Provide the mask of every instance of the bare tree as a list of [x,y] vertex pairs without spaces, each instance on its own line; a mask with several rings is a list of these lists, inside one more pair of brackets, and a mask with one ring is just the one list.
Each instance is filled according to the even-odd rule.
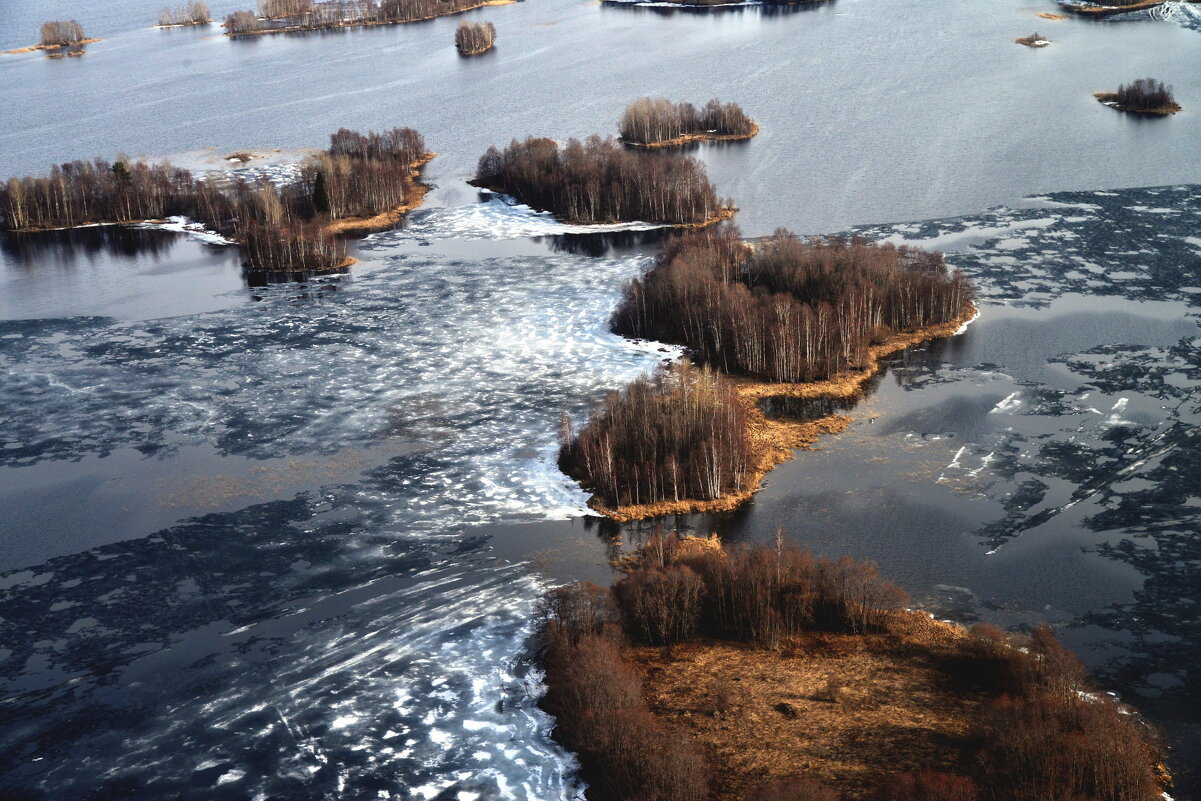
[[482,23],[468,22],[460,22],[455,32],[455,45],[461,55],[474,55],[484,53],[495,45],[496,34],[494,25],[491,21]]

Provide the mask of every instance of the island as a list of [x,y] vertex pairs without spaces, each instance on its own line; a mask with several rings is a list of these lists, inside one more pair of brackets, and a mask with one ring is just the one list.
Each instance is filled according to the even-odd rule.
[[562,222],[581,224],[607,224],[638,221],[668,226],[702,228],[730,218],[737,210],[730,201],[720,202],[701,162],[678,153],[629,151],[611,138],[591,137],[584,142],[571,138],[562,148],[553,139],[530,137],[501,149],[490,147],[480,159],[472,185],[512,197],[516,201],[553,214]]
[[1150,78],[1136,80],[1129,84],[1121,84],[1116,92],[1095,92],[1094,97],[1104,105],[1130,114],[1152,116],[1167,116],[1181,111],[1182,107],[1174,98],[1171,87],[1166,86],[1160,81]]
[[1075,14],[1085,17],[1102,18],[1152,9],[1164,4],[1165,0],[1107,0],[1107,2],[1092,2],[1088,0],[1059,0],[1060,7]]
[[223,23],[226,35],[232,37],[396,24],[423,21],[489,6],[512,4],[518,0],[381,0],[377,2],[348,3],[341,0],[259,0],[257,13],[253,11],[238,11],[228,15]]
[[211,24],[212,18],[207,5],[200,0],[189,0],[185,5],[174,8],[165,7],[160,11],[158,27],[165,28],[194,26]]
[[823,414],[811,419],[770,419],[763,409],[768,398],[797,398],[828,401],[856,398],[891,353],[926,340],[952,335],[976,314],[973,285],[960,271],[948,269],[940,253],[840,237],[801,239],[784,230],[752,245],[744,242],[735,226],[728,225],[671,240],[653,269],[630,284],[610,323],[613,331],[626,337],[683,345],[690,356],[603,399],[577,434],[567,419],[560,425],[560,468],[591,493],[590,508],[621,522],[690,512],[732,510],[755,494],[767,472],[822,436],[844,430],[852,421],[843,414]]
[[716,99],[710,100],[701,110],[686,102],[674,104],[665,99],[644,97],[633,102],[625,110],[618,125],[621,141],[628,146],[645,148],[677,146],[706,141],[735,141],[751,139],[760,132],[758,124],[748,117],[736,103],[722,103]]
[[580,582],[549,591],[539,609],[539,640],[548,689],[540,705],[555,718],[554,738],[578,756],[589,801],[853,801],[1041,801],[1073,798],[1157,801],[1171,787],[1162,747],[1138,711],[1095,688],[1082,665],[1044,625],[1020,635],[983,623],[966,630],[907,607],[906,593],[880,575],[874,565],[849,558],[823,559],[804,552],[778,531],[772,543],[728,548],[714,538],[685,538],[657,533],[623,565],[624,575],[610,589]]
[[317,274],[343,270],[351,264],[342,235],[382,230],[396,225],[401,216],[421,203],[429,188],[417,181],[421,168],[433,158],[420,134],[406,127],[383,132],[363,134],[343,128],[331,135],[329,148],[313,154],[300,163],[295,179],[277,185],[264,178],[208,174],[201,178],[171,165],[122,160],[77,161],[53,167],[47,177],[11,178],[0,186],[0,227],[13,232],[31,232],[91,225],[160,222],[171,217],[187,217],[241,245],[247,271]]
[[468,56],[481,54],[493,48],[495,44],[496,32],[492,22],[477,23],[461,22],[458,26],[455,33],[455,45],[460,55]]
[[3,54],[19,54],[44,50],[49,58],[62,58],[66,56],[81,56],[86,50],[85,45],[102,41],[97,38],[88,38],[84,32],[82,25],[74,19],[68,20],[53,20],[42,24],[40,31],[40,41],[36,45],[4,51]]
[[1028,36],[1018,38],[1013,41],[1019,44],[1032,48],[1040,48],[1045,47],[1051,44],[1051,40],[1036,32]]

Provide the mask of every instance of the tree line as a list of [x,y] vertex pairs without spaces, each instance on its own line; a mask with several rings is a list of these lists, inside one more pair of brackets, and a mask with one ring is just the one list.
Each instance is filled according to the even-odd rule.
[[485,52],[493,47],[495,43],[496,33],[493,23],[489,21],[481,23],[471,22],[460,22],[455,33],[455,45],[460,54],[467,55],[473,55]]
[[736,103],[722,103],[716,99],[711,100],[700,109],[687,102],[675,104],[665,99],[644,97],[632,102],[624,111],[619,123],[620,136],[626,143],[653,144],[690,136],[714,135],[723,136],[750,136],[756,131],[755,124]]
[[56,20],[43,23],[40,30],[40,45],[48,47],[67,46],[83,42],[86,38],[83,28],[78,21],[71,19],[69,20]]
[[[1067,798],[1094,801],[1153,801],[1163,789],[1155,771],[1163,756],[1155,731],[1125,707],[1092,685],[1082,665],[1045,626],[1021,636],[981,623],[966,636],[916,644],[903,640],[905,592],[880,576],[874,565],[847,558],[826,561],[805,553],[778,533],[774,544],[727,549],[683,548],[681,539],[656,533],[614,588],[580,582],[550,591],[539,606],[539,632],[548,689],[541,706],[556,718],[555,737],[579,756],[590,801],[689,801],[709,795],[710,768],[695,747],[663,726],[649,708],[638,670],[622,654],[630,642],[664,646],[700,639],[741,642],[752,648],[781,649],[823,630],[891,638],[894,654],[921,649],[923,660],[941,673],[944,687],[983,697],[968,727],[961,758],[948,760],[954,771],[891,775],[883,764],[870,801],[1042,801]],[[748,801],[840,801],[841,793],[803,775],[800,765],[795,776],[769,781],[750,793]],[[723,701],[720,688],[744,677],[714,676],[714,708],[734,713],[729,719],[736,727],[740,711]]]
[[1151,111],[1160,110],[1175,105],[1175,100],[1172,89],[1161,81],[1151,78],[1135,79],[1130,84],[1121,84],[1114,94],[1114,99],[1120,107],[1126,110],[1143,111]]
[[611,392],[593,412],[586,425],[574,436],[567,418],[562,425],[559,463],[561,470],[579,481],[610,507],[685,499],[714,499],[740,490],[753,461],[743,408],[729,382],[713,371],[682,362],[636,380],[620,392]]
[[158,25],[163,26],[205,25],[212,22],[211,14],[206,4],[200,0],[189,0],[186,4],[175,8],[165,7],[160,11]]
[[225,18],[223,25],[228,36],[236,36],[267,32],[314,30],[377,24],[388,24],[415,21],[456,13],[481,6],[481,0],[324,0],[318,3],[311,0],[259,0],[258,13],[249,10],[234,12]]
[[666,152],[645,153],[627,151],[612,139],[593,136],[582,142],[573,138],[562,148],[552,139],[530,137],[523,141],[515,140],[502,150],[492,146],[480,159],[473,184],[503,193],[535,208],[549,211],[564,222],[589,224],[640,220],[668,224],[702,224],[713,220],[724,210],[702,164],[693,158]]
[[890,332],[922,328],[954,320],[968,311],[974,295],[970,282],[958,271],[948,271],[941,254],[887,244],[872,244],[859,237],[801,239],[784,230],[748,248],[734,226],[688,234],[667,244],[663,255],[649,273],[630,284],[612,320],[612,330],[623,335],[686,345],[696,360],[724,371],[776,382],[798,382],[824,379],[864,362],[869,345],[885,339]]
[[428,157],[422,137],[411,129],[399,128],[379,134],[363,134],[343,129],[332,135],[330,148],[311,157],[301,164],[297,179],[279,186],[264,178],[197,176],[182,168],[122,159],[78,161],[52,167],[47,177],[11,178],[0,187],[0,217],[8,230],[32,230],[72,227],[90,223],[126,223],[181,215],[203,222],[206,226],[240,242],[250,268],[257,270],[314,270],[335,268],[345,262],[345,244],[324,231],[330,220],[381,214],[408,203],[414,190],[414,167]]

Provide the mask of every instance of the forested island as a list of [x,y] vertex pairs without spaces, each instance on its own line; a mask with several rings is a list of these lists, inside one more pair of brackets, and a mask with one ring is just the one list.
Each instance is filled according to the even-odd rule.
[[198,25],[206,25],[212,23],[212,17],[206,4],[200,0],[189,0],[185,5],[174,8],[165,7],[160,11],[158,26],[163,28],[172,27],[182,27]]
[[480,159],[472,184],[511,197],[536,209],[551,212],[562,222],[588,224],[640,221],[683,227],[703,227],[732,217],[736,210],[731,201],[721,202],[700,161],[672,152],[630,152],[612,139],[593,136],[582,142],[573,138],[562,147],[552,139],[530,137],[522,141],[515,140],[502,150],[492,146]]
[[880,367],[882,357],[914,343],[952,334],[974,314],[974,288],[959,271],[949,271],[940,253],[837,237],[803,240],[784,230],[749,247],[733,225],[682,236],[668,243],[652,271],[631,283],[612,319],[612,330],[625,336],[682,345],[702,369],[680,363],[607,396],[577,434],[563,425],[559,466],[591,492],[593,509],[620,521],[702,510],[716,511],[734,509],[754,493],[768,470],[825,434],[842,430],[851,421],[839,414],[806,421],[768,419],[761,406],[770,397],[846,398],[855,396]]
[[1136,80],[1129,84],[1121,84],[1116,92],[1097,92],[1093,94],[1102,104],[1121,111],[1137,115],[1166,116],[1179,112],[1183,108],[1174,98],[1171,88],[1156,79],[1146,78]]
[[38,44],[22,48],[4,51],[4,54],[18,54],[43,50],[50,58],[61,58],[65,56],[79,56],[85,53],[85,45],[101,41],[100,39],[87,37],[81,24],[72,18],[68,20],[54,20],[43,23],[40,29],[40,39]]
[[553,736],[578,755],[589,801],[851,801],[1047,801],[1051,799],[1159,801],[1171,783],[1156,732],[1137,712],[1094,687],[1081,663],[1043,626],[1024,636],[979,623],[969,631],[905,608],[907,595],[866,563],[847,558],[827,561],[803,552],[778,532],[772,545],[725,548],[716,540],[656,535],[622,567],[626,573],[611,589],[581,582],[549,591],[540,608],[540,639],[548,690],[540,704],[557,719]]
[[345,268],[350,262],[339,234],[385,229],[395,224],[400,216],[420,203],[427,189],[416,181],[420,168],[432,158],[420,134],[409,128],[397,128],[387,132],[363,134],[342,128],[330,137],[330,147],[311,156],[300,165],[296,179],[280,185],[267,180],[211,174],[200,178],[181,168],[124,159],[77,161],[53,167],[47,177],[11,178],[0,187],[0,223],[5,230],[27,232],[101,224],[123,224],[160,221],[173,216],[188,217],[241,244],[247,270],[320,273]]
[[494,47],[496,36],[495,28],[492,22],[477,23],[461,22],[456,29],[455,38],[455,46],[459,53],[466,56],[482,54]]
[[704,141],[733,141],[750,139],[759,133],[759,126],[745,114],[736,103],[722,103],[716,99],[711,100],[700,109],[687,102],[674,104],[665,99],[644,97],[633,102],[625,110],[619,122],[619,133],[623,143],[637,147],[659,147],[683,145]]
[[1106,0],[1106,2],[1092,2],[1088,0],[1059,0],[1059,4],[1062,8],[1078,15],[1086,17],[1101,18],[1151,9],[1164,4],[1165,0]]
[[509,4],[517,0],[385,0],[366,2],[354,0],[258,0],[258,11],[239,11],[228,15],[223,22],[225,33],[231,37],[393,24],[421,21],[458,13],[486,6]]

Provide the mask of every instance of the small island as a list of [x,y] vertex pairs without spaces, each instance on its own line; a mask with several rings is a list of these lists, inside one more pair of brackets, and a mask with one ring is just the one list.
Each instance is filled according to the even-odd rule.
[[460,22],[455,33],[455,45],[460,55],[466,56],[479,55],[495,47],[496,31],[492,22]]
[[645,148],[677,146],[706,141],[735,141],[751,139],[760,132],[758,124],[748,117],[736,103],[722,103],[716,99],[710,100],[701,110],[686,102],[674,104],[665,99],[644,97],[631,103],[625,110],[619,123],[620,140],[626,145]]
[[1028,36],[1018,38],[1013,41],[1019,44],[1032,48],[1040,48],[1045,47],[1051,44],[1051,40],[1036,32]]
[[933,338],[950,336],[975,315],[973,284],[960,272],[948,269],[940,253],[842,238],[802,240],[786,230],[748,246],[732,225],[671,240],[653,270],[631,283],[610,324],[614,332],[628,337],[683,345],[699,368],[685,360],[607,396],[576,435],[568,420],[561,424],[560,468],[592,494],[588,505],[599,513],[621,522],[699,511],[730,511],[757,492],[766,473],[824,435],[843,431],[852,420],[835,412],[801,420],[768,418],[763,405],[773,397],[833,401],[856,398],[890,353]]
[[418,22],[489,6],[512,4],[518,0],[386,0],[348,3],[341,0],[259,0],[257,11],[238,11],[228,15],[223,23],[226,35],[234,38],[266,34],[310,31]]
[[35,45],[6,51],[2,54],[18,54],[42,50],[51,58],[75,57],[83,55],[87,45],[101,41],[97,38],[88,38],[84,32],[82,25],[74,19],[49,21],[42,24],[40,31],[40,42]]
[[540,705],[555,718],[554,737],[579,758],[589,801],[986,801],[1043,801],[1072,798],[1159,801],[1171,787],[1162,748],[1152,727],[1132,708],[1096,688],[1081,664],[1045,625],[1017,635],[985,623],[966,629],[906,608],[907,594],[879,574],[874,565],[845,557],[834,561],[805,553],[778,531],[772,544],[726,548],[718,540],[655,535],[621,567],[626,574],[610,589],[582,582],[551,590],[541,603],[539,639],[548,689]]
[[174,8],[165,7],[160,11],[158,27],[163,28],[197,26],[211,24],[212,18],[207,5],[200,0],[189,0],[186,5]]
[[593,136],[584,142],[572,138],[562,148],[553,139],[530,137],[501,149],[492,146],[480,159],[472,185],[509,196],[535,209],[552,212],[561,222],[581,224],[607,224],[638,221],[685,228],[700,228],[731,218],[736,210],[731,202],[720,202],[701,161],[672,152],[633,152],[621,146],[614,139]]
[[1129,84],[1120,85],[1116,92],[1095,92],[1094,97],[1104,105],[1130,114],[1150,116],[1167,116],[1181,111],[1182,107],[1174,98],[1171,87],[1166,86],[1160,81],[1151,78],[1137,79]]
[[246,270],[261,273],[314,274],[343,270],[351,264],[342,235],[389,229],[421,202],[429,188],[417,181],[421,167],[433,158],[419,133],[407,127],[363,134],[343,128],[330,136],[330,148],[315,153],[300,163],[296,178],[280,185],[263,178],[209,174],[201,178],[172,165],[123,160],[76,161],[52,168],[48,177],[11,178],[0,186],[0,228],[16,232],[33,232],[89,225],[151,223],[178,216],[193,219],[242,246]]

